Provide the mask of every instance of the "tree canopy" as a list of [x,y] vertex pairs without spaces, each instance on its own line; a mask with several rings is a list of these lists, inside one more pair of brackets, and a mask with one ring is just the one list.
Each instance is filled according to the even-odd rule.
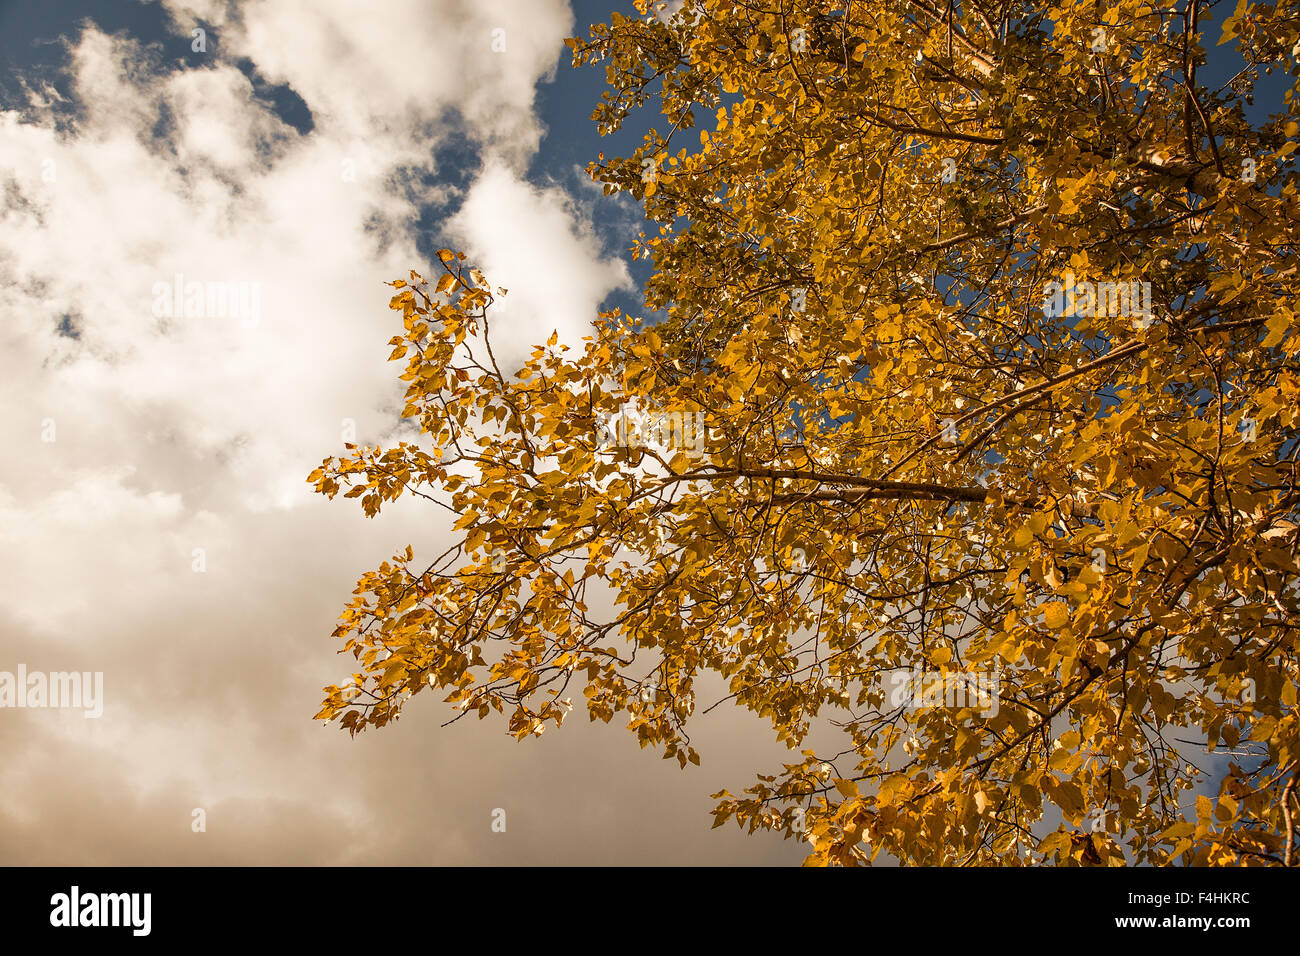
[[[810,864],[857,864],[887,856],[909,864],[1295,864],[1300,801],[1297,399],[1297,103],[1300,3],[1217,5],[1201,3],[884,0],[689,0],[674,13],[638,3],[640,18],[617,15],[570,42],[575,64],[604,64],[609,86],[593,117],[605,133],[654,107],[653,127],[633,155],[592,162],[593,179],[642,203],[648,225],[632,251],[651,264],[643,318],[603,312],[582,344],[539,343],[521,370],[499,367],[492,349],[494,290],[458,253],[442,251],[436,277],[393,281],[404,328],[390,342],[422,440],[330,458],[308,478],[322,494],[359,497],[367,515],[406,492],[455,513],[456,546],[418,561],[409,547],[362,578],[335,634],[359,670],[327,694],[320,716],[355,732],[392,721],[415,694],[434,689],[458,715],[500,716],[519,739],[561,724],[576,704],[684,765],[700,762],[688,731],[716,705],[745,707],[766,720],[792,757],[716,796],[715,818],[808,841]],[[1217,89],[1200,79],[1220,43],[1241,70]],[[1252,100],[1268,84],[1285,93],[1265,116]]]

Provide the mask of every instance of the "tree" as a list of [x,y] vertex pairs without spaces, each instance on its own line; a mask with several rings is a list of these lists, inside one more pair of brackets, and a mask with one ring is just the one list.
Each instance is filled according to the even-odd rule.
[[[363,578],[335,633],[360,665],[349,685],[329,687],[321,714],[354,732],[391,721],[410,697],[432,685],[461,713],[503,714],[519,739],[563,721],[579,689],[591,719],[625,718],[641,745],[698,764],[687,728],[723,700],[762,715],[795,756],[737,795],[720,792],[714,818],[809,841],[811,864],[867,862],[883,852],[912,864],[1295,864],[1298,773],[1297,321],[1296,66],[1300,3],[1240,5],[1220,28],[1244,67],[1219,90],[1198,82],[1209,44],[1204,4],[963,2],[706,0],[670,16],[614,17],[571,45],[576,63],[605,62],[610,87],[593,117],[606,133],[651,101],[666,119],[633,155],[592,163],[594,179],[643,202],[650,228],[634,249],[654,263],[645,302],[656,323],[605,312],[581,347],[539,346],[516,376],[498,366],[491,348],[492,289],[455,254],[442,252],[439,279],[393,282],[404,327],[389,358],[406,360],[406,410],[435,447],[356,448],[311,474],[318,492],[359,496],[368,515],[404,492],[423,494],[456,514],[457,547],[418,565],[410,548]],[[1246,114],[1257,79],[1276,69],[1291,83],[1282,112],[1253,123]]]

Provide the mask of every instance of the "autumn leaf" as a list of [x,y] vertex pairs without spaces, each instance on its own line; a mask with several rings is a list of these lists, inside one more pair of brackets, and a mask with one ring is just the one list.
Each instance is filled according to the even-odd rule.
[[[407,492],[453,512],[454,547],[444,555],[396,554],[362,576],[334,631],[356,694],[327,686],[320,717],[354,733],[384,726],[412,705],[450,708],[449,719],[491,719],[520,741],[563,723],[565,694],[684,769],[700,762],[692,731],[717,706],[744,708],[791,754],[735,792],[716,793],[713,821],[805,840],[809,865],[864,865],[878,858],[923,865],[1284,865],[1299,860],[1300,500],[1300,375],[1295,367],[1300,207],[1292,163],[1300,94],[1247,110],[1261,77],[1300,43],[1294,5],[1239,5],[1222,30],[1246,63],[1232,83],[1214,90],[1194,73],[1219,30],[1168,31],[1142,3],[964,4],[795,2],[775,7],[710,0],[653,16],[647,3],[569,43],[576,65],[600,64],[609,84],[592,117],[605,134],[640,116],[644,142],[587,168],[603,193],[639,196],[646,223],[633,251],[646,268],[643,316],[601,312],[582,342],[543,331],[520,370],[497,367],[489,280],[450,249],[438,251],[440,301],[395,281],[390,345],[421,440],[329,457],[307,479],[323,495],[353,497],[372,516]],[[1198,770],[1200,751],[1234,749],[1215,780]]]

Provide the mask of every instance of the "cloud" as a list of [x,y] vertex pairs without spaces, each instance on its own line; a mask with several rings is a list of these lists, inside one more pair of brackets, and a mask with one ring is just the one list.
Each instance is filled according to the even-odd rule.
[[230,8],[216,0],[166,0],[181,33],[187,35],[200,20],[216,25],[216,45],[233,55],[250,57],[270,82],[289,84],[306,101],[315,121],[329,134],[365,152],[375,136],[388,137],[407,154],[418,154],[428,144],[413,133],[413,124],[432,120],[451,107],[463,115],[471,131],[493,152],[520,164],[535,151],[542,130],[531,107],[536,83],[554,73],[563,38],[572,33],[573,16],[565,0],[447,0],[434,4],[417,0],[391,0],[379,8],[365,0],[262,0]]
[[517,368],[527,356],[529,346],[545,341],[554,330],[562,341],[575,346],[586,334],[601,302],[611,290],[634,288],[625,263],[620,259],[601,259],[598,239],[587,221],[577,218],[573,201],[558,187],[539,189],[516,178],[502,163],[490,161],[447,226],[448,233],[468,257],[477,261],[494,287],[505,287],[509,293],[494,304],[493,321],[514,334],[502,336],[493,343],[501,361]]

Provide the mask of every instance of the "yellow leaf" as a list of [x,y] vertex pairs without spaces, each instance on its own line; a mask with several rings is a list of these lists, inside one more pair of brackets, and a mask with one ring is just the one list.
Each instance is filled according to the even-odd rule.
[[1057,630],[1062,628],[1070,621],[1070,612],[1068,606],[1063,602],[1049,602],[1044,608],[1044,622],[1050,629]]
[[853,798],[859,796],[859,790],[856,782],[843,778],[835,778],[833,782],[837,790],[846,798]]

